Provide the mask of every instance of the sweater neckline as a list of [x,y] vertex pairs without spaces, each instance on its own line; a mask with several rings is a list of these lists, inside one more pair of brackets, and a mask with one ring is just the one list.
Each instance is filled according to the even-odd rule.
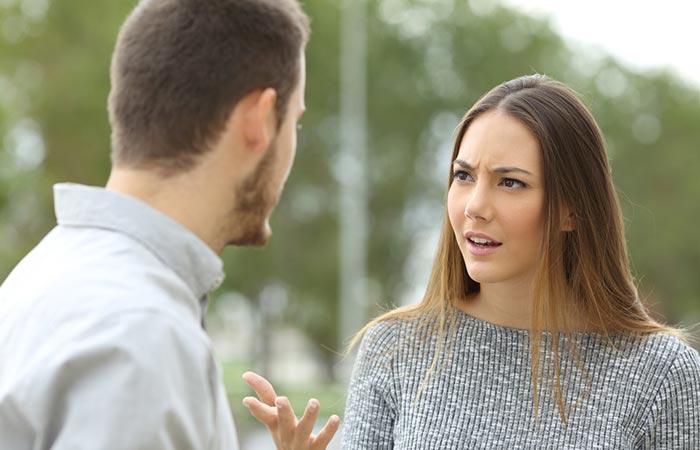
[[[466,322],[483,330],[494,333],[522,338],[530,338],[531,330],[500,325],[488,321],[474,316],[458,308],[452,308],[456,311],[457,317],[459,317]],[[605,338],[605,334],[601,332],[591,331],[575,331],[571,333],[575,337],[582,337]],[[544,331],[543,335],[547,337],[551,336],[551,331]],[[610,337],[614,336],[616,333],[613,332],[609,333]]]
[[530,333],[529,330],[521,328],[502,326],[474,316],[456,307],[453,307],[458,317],[470,324],[479,328],[493,332],[503,334],[515,335],[523,337],[528,337]]

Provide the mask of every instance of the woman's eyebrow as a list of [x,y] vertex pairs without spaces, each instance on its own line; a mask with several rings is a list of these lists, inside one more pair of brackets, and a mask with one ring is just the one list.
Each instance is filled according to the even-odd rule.
[[[502,167],[496,167],[489,170],[496,173],[506,173],[519,172],[524,173],[529,175],[533,175],[532,173],[524,169],[514,166],[506,166]],[[471,170],[475,170],[475,167],[463,160],[459,159],[455,159],[453,162],[453,165],[457,165],[464,168]]]
[[498,167],[491,169],[492,172],[499,173],[506,173],[519,172],[524,173],[529,175],[533,175],[532,173],[524,169],[519,168],[514,166],[509,166],[505,167]]

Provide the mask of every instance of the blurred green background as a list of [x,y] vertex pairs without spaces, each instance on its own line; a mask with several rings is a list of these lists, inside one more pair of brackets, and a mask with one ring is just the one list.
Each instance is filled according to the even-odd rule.
[[[427,277],[442,210],[453,130],[462,114],[480,95],[498,83],[523,74],[540,72],[561,80],[579,92],[593,112],[605,134],[615,180],[624,209],[629,246],[640,291],[657,315],[668,322],[687,325],[700,322],[700,233],[693,231],[700,220],[700,90],[666,70],[632,71],[601,51],[571,46],[554,32],[547,21],[528,17],[502,6],[479,12],[464,1],[367,0],[367,189],[368,215],[366,301],[360,303],[360,315],[366,319],[391,305],[417,301]],[[253,448],[254,425],[239,403],[248,392],[239,380],[243,370],[254,369],[266,374],[301,407],[311,394],[321,399],[323,413],[342,413],[344,389],[340,359],[346,338],[339,331],[339,184],[347,174],[340,153],[340,8],[338,0],[305,0],[303,6],[312,19],[313,34],[307,50],[307,109],[297,159],[284,195],[271,223],[276,235],[265,249],[228,249],[224,254],[228,279],[214,296],[208,325],[219,351],[244,447]],[[137,1],[49,0],[0,0],[0,282],[54,224],[51,184],[64,181],[104,185],[109,169],[109,130],[106,111],[110,58],[118,28]]]

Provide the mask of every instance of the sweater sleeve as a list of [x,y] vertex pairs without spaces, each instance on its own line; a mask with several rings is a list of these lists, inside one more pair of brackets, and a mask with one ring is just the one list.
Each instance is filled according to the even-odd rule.
[[669,370],[655,397],[645,421],[645,431],[641,445],[637,448],[650,449],[700,449],[700,357],[696,351],[689,347],[684,347],[677,355],[670,366]]
[[398,323],[391,321],[380,323],[370,328],[362,341],[352,373],[345,413],[345,423],[343,429],[342,450],[390,449],[394,447],[393,431],[397,413],[397,396],[394,371],[398,329]]

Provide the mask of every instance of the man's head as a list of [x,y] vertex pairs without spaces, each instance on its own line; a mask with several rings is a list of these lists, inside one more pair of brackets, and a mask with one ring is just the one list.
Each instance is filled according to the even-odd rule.
[[[296,121],[303,111],[304,71],[303,50],[309,35],[308,20],[295,0],[142,0],[121,28],[112,62],[109,113],[112,130],[112,160],[114,167],[148,171],[167,179],[192,171],[215,151],[227,152],[239,159],[231,174],[232,215],[231,220],[240,223],[257,222],[257,231],[247,230],[230,231],[226,241],[233,244],[262,244],[269,234],[267,217],[276,202],[293,159],[296,142]],[[258,130],[260,123],[251,123],[251,117],[266,125],[268,132]],[[253,155],[254,168],[245,160],[249,154]],[[232,147],[249,146],[247,153]],[[220,224],[224,228],[241,228],[230,224]]]
[[[234,200],[231,205],[232,209],[222,222],[221,235],[226,237],[228,245],[265,245],[271,234],[268,219],[282,192],[283,185],[289,174],[295,155],[297,140],[297,123],[305,109],[304,99],[305,85],[305,60],[302,54],[301,70],[298,83],[291,95],[288,104],[288,111],[283,121],[278,124],[276,133],[269,141],[260,133],[264,134],[263,118],[255,118],[260,115],[269,117],[269,111],[272,107],[271,102],[266,106],[266,92],[274,98],[270,90],[250,93],[237,107],[229,121],[228,135],[234,140],[244,140],[244,153],[250,156],[252,148],[254,154],[256,146],[266,147],[264,154],[256,161],[253,169],[237,182],[234,188]],[[232,147],[236,144],[228,144],[227,137],[223,137],[221,147]],[[239,135],[235,129],[243,130]]]

